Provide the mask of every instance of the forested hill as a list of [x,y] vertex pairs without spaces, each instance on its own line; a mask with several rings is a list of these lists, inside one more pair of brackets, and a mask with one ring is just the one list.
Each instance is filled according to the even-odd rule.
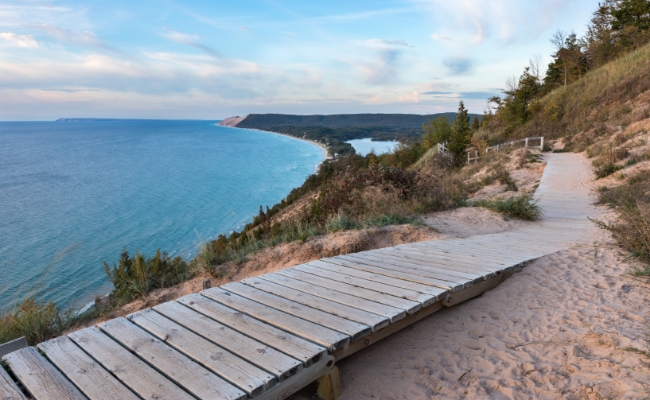
[[446,116],[452,122],[455,118],[454,112],[428,115],[406,114],[349,114],[327,115],[297,115],[275,114],[251,114],[246,117],[240,122],[236,126],[240,128],[254,128],[288,126],[304,127],[307,126],[321,126],[330,128],[353,127],[369,127],[395,129],[421,129],[422,125],[433,119],[442,116]]

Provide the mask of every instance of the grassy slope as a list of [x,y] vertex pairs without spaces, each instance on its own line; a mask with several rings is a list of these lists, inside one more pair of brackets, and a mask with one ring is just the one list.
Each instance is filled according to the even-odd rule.
[[515,137],[536,136],[544,136],[549,139],[568,137],[584,132],[585,136],[574,141],[575,150],[584,150],[593,137],[611,133],[611,125],[625,125],[650,117],[649,110],[632,112],[629,102],[650,89],[650,45],[648,45],[588,73],[584,78],[564,87],[558,88],[531,106],[534,113],[533,119],[515,131]]

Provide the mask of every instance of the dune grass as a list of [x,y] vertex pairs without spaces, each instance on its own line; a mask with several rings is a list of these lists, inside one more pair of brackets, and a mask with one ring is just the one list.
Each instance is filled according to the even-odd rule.
[[[632,257],[646,263],[650,263],[650,171],[644,171],[633,177],[629,178],[619,186],[615,188],[599,190],[599,203],[608,205],[616,210],[619,214],[618,220],[612,223],[608,223],[598,220],[594,220],[597,226],[610,232],[619,245],[630,252]],[[650,275],[650,268],[644,267],[634,273],[638,275]]]
[[473,206],[483,207],[500,213],[510,217],[526,220],[536,220],[542,217],[542,210],[538,205],[538,201],[535,201],[530,194],[524,194],[504,199],[489,199],[477,201],[472,203]]

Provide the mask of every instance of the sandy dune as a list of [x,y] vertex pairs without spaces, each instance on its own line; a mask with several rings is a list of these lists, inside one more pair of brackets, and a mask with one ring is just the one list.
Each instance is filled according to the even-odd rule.
[[[634,264],[624,261],[625,254],[617,248],[607,233],[591,227],[587,240],[533,262],[491,292],[452,308],[445,309],[339,362],[343,399],[452,399],[459,398],[482,399],[595,399],[646,398],[650,396],[650,356],[648,352],[648,333],[650,329],[650,283],[647,277],[637,278],[628,274]],[[573,190],[592,186],[592,178],[585,174],[573,186]],[[313,386],[293,396],[293,400],[312,398]],[[453,234],[463,237],[466,232],[453,226]],[[499,227],[504,230],[516,228],[518,224]],[[447,222],[446,214],[437,222]]]

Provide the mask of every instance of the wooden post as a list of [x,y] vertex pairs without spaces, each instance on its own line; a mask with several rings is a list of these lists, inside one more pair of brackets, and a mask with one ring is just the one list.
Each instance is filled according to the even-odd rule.
[[319,399],[324,400],[335,400],[341,396],[341,392],[339,374],[338,367],[334,365],[334,368],[327,374],[323,376],[317,380],[317,395]]
[[209,278],[203,281],[203,290],[206,290],[211,288],[211,281]]
[[528,137],[526,138],[525,139],[525,147],[528,148],[529,141]]
[[540,142],[540,151],[542,151],[543,153],[544,147],[544,137],[541,137]]

